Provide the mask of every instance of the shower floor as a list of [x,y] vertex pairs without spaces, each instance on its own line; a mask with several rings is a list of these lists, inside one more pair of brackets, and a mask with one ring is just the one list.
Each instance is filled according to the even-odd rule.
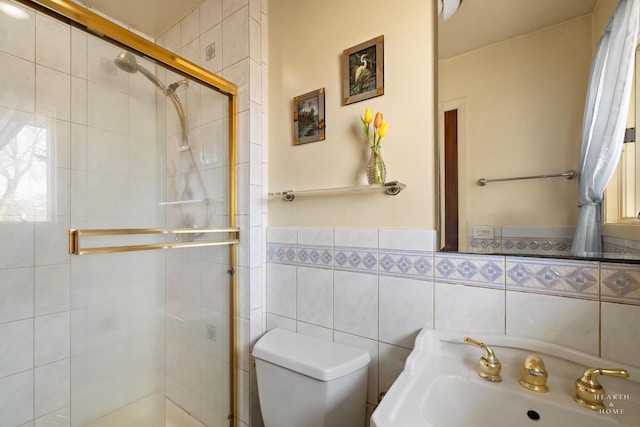
[[[170,400],[162,397],[149,396],[98,420],[88,423],[86,427],[156,427],[163,425],[166,427],[207,427],[194,418],[180,407]],[[161,416],[155,414],[162,414],[160,406],[164,403],[165,410],[165,423],[162,424]]]

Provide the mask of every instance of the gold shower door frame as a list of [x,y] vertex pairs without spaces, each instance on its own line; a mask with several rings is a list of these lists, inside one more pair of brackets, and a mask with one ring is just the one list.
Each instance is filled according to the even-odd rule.
[[[228,97],[229,130],[229,163],[229,227],[223,231],[230,232],[230,239],[226,242],[229,246],[230,294],[230,356],[231,360],[230,367],[230,427],[237,427],[238,402],[237,393],[238,388],[237,367],[237,276],[236,272],[237,256],[237,243],[239,243],[239,232],[236,225],[236,165],[237,109],[237,86],[230,82],[124,28],[68,0],[16,0],[30,7],[49,11],[54,17],[107,40],[112,41],[149,58],[193,79],[202,84]],[[70,230],[70,239],[77,239],[79,230]],[[214,230],[219,233],[224,230]]]

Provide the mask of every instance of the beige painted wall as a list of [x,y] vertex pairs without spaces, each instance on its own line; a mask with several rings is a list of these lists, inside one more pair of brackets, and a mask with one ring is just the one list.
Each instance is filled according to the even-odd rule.
[[466,196],[465,212],[467,225],[575,225],[578,213],[577,204],[578,191],[577,180],[569,181],[561,178],[493,183],[481,188],[476,182],[481,178],[497,178],[559,173],[578,167],[583,110],[592,54],[592,17],[583,17],[572,21],[439,62],[439,92],[441,104],[460,104],[465,109],[459,150],[464,182],[460,183]]
[[[382,193],[299,197],[291,204],[270,196],[268,204],[268,226],[435,228],[435,113],[434,12],[432,3],[421,0],[404,0],[401,6],[378,0],[366,2],[277,0],[269,2],[269,54],[268,191],[297,190],[351,186],[362,182],[367,150],[359,119],[366,107],[383,112],[390,125],[388,134],[383,141],[383,155],[387,168],[387,180],[398,180],[407,184],[407,189],[397,196],[389,196]],[[385,95],[346,106],[342,105],[340,62],[342,51],[381,34],[385,37]],[[326,140],[292,147],[292,97],[323,87],[326,92]]]

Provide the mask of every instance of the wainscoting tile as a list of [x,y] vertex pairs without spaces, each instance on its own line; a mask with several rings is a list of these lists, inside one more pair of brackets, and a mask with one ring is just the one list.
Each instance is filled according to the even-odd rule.
[[506,261],[507,281],[507,290],[521,291],[561,296],[567,296],[592,300],[597,300],[599,291],[599,263],[594,261],[581,261],[507,257]]
[[289,264],[294,266],[297,262],[297,248],[295,244],[267,243],[266,248],[266,258],[268,263]]
[[289,265],[267,264],[267,280],[269,284],[267,288],[266,304],[268,312],[275,314],[292,318],[296,318],[296,267]]
[[339,270],[357,272],[372,274],[378,274],[378,252],[377,248],[366,248],[344,247],[336,246],[334,250],[334,269]]
[[405,362],[410,352],[410,350],[404,348],[386,344],[381,342],[379,345],[379,388],[380,392],[387,392],[391,386],[400,374],[404,367]]
[[504,322],[505,314],[505,302],[504,290],[493,289],[444,283],[435,283],[435,296],[434,307],[435,315],[434,328],[440,330],[449,330],[462,331],[468,333],[505,334]]
[[417,251],[427,251],[432,252],[437,250],[436,243],[437,242],[435,230],[383,230],[385,229],[379,231],[379,247],[386,249],[414,250]]
[[379,274],[382,276],[392,276],[433,281],[434,272],[433,263],[434,257],[433,253],[429,252],[403,251],[397,250],[380,249],[379,254]]
[[617,302],[628,304],[640,305],[640,265],[630,264],[606,263],[601,263],[601,297],[602,301]]
[[595,301],[519,292],[507,291],[506,300],[506,331],[508,335],[537,339],[562,345],[596,355],[599,353],[599,303]]
[[384,342],[412,349],[416,337],[422,328],[433,328],[433,283],[420,280],[392,277],[379,277],[379,296],[380,300],[379,307],[379,339]]
[[640,324],[640,311],[637,306],[603,302],[601,305],[601,333],[602,357],[640,368],[640,360],[637,355],[640,354],[640,330],[637,325]]
[[268,227],[267,230],[267,243],[277,243],[290,244],[295,245],[297,242],[297,228],[281,227]]
[[297,249],[297,260],[300,265],[306,265],[319,268],[330,269],[333,267],[333,246],[304,245],[300,244]]
[[360,248],[378,248],[378,231],[374,229],[335,229],[335,246],[342,246]]
[[334,328],[344,332],[372,339],[378,339],[378,277],[374,275],[342,271],[334,271]]
[[454,254],[444,253],[435,253],[435,280],[439,282],[456,283],[473,286],[485,287],[495,289],[504,289],[505,285],[504,257],[473,255]]
[[333,328],[333,272],[330,270],[325,270],[313,268],[297,267],[297,319],[301,321],[329,328]]
[[371,359],[368,369],[367,398],[367,402],[377,404],[379,392],[378,390],[379,368],[379,348],[377,341],[337,331],[334,332],[334,342],[339,343],[361,349],[369,352]]

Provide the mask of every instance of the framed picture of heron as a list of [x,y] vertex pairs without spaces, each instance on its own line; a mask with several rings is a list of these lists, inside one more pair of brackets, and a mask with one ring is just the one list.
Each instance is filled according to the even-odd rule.
[[324,87],[293,98],[293,144],[297,145],[324,140],[325,138],[325,94]]
[[385,94],[384,93],[384,35],[380,36],[343,51],[342,68],[343,96],[343,105],[349,104]]

